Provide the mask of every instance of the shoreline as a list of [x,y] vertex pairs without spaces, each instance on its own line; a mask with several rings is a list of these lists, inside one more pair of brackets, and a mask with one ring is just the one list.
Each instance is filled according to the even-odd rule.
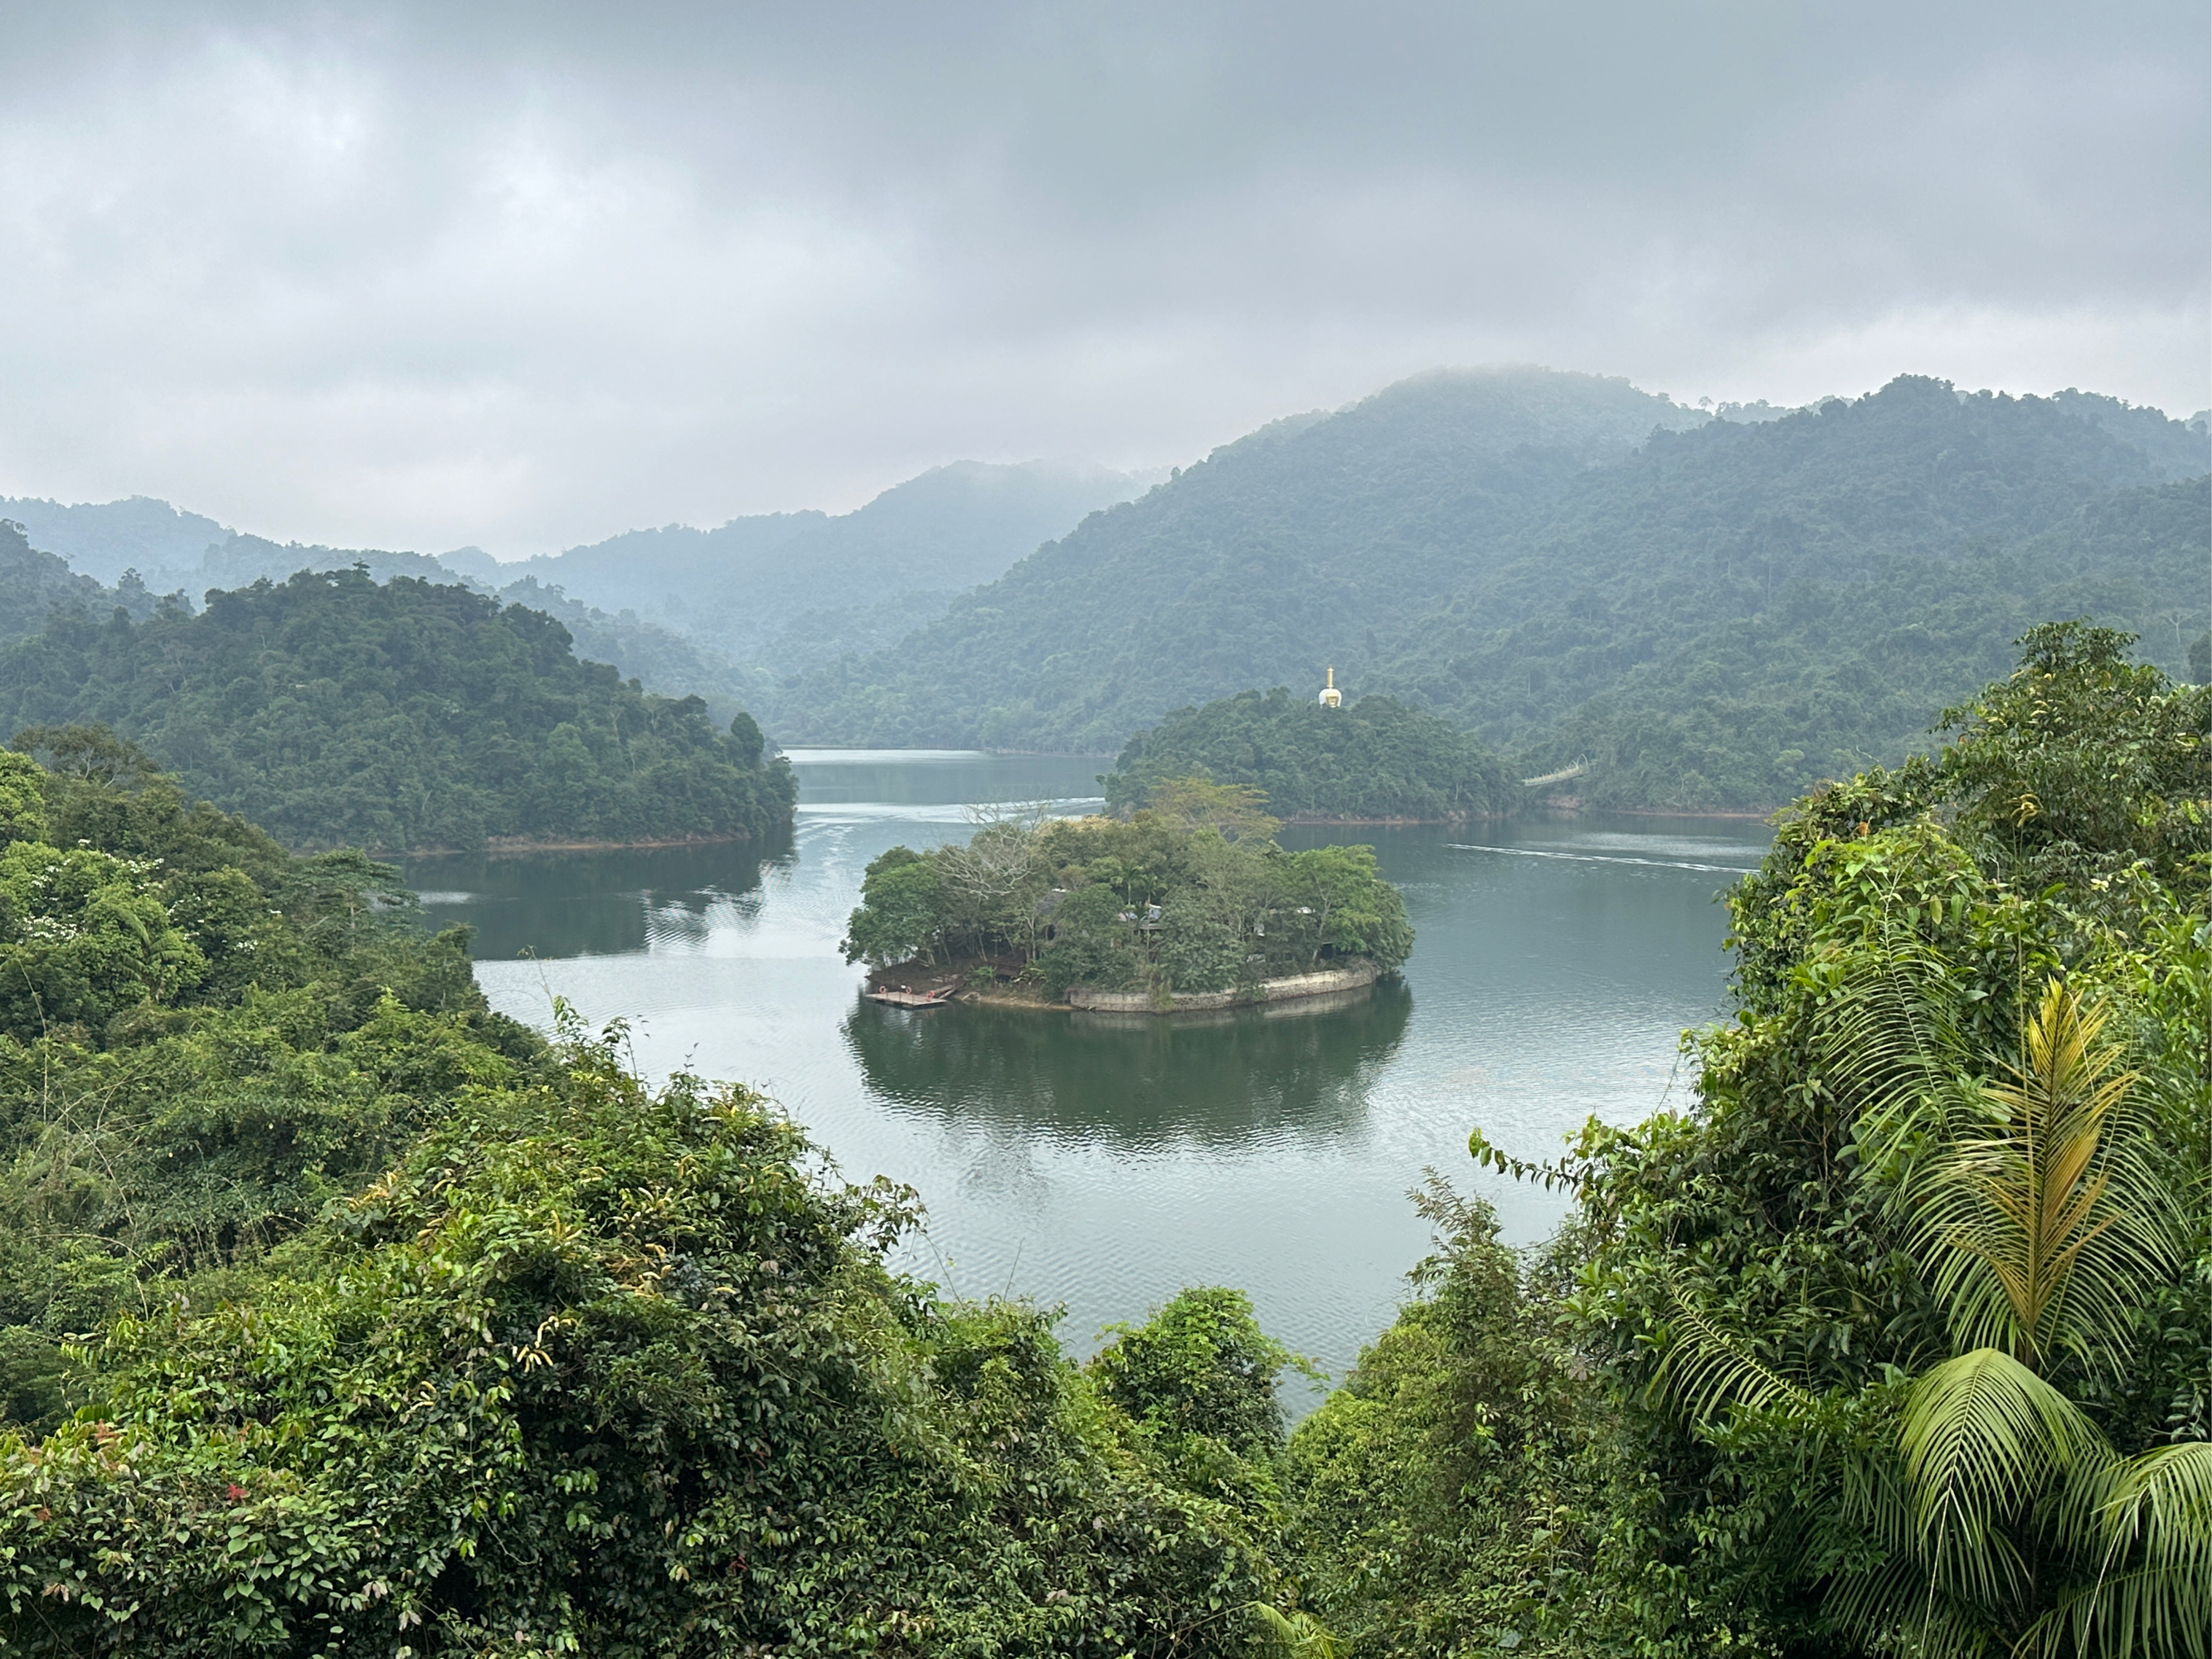
[[622,841],[587,840],[540,840],[526,837],[489,836],[483,847],[471,848],[443,847],[411,848],[398,852],[369,848],[362,850],[379,859],[408,859],[477,856],[494,857],[522,856],[540,853],[661,850],[688,847],[726,846],[752,842],[755,838],[741,832],[726,835]]
[[1382,977],[1382,970],[1366,958],[1353,958],[1344,965],[1263,980],[1246,989],[1160,994],[1143,991],[1104,992],[1081,986],[1070,986],[1065,1000],[1051,1000],[1008,975],[986,988],[962,983],[979,963],[970,961],[926,968],[917,963],[900,963],[871,972],[864,981],[864,993],[887,988],[923,992],[946,990],[945,1002],[1022,1009],[1038,1012],[1133,1017],[1145,1019],[1252,1009],[1289,1012],[1303,1006],[1334,1006],[1370,988]]

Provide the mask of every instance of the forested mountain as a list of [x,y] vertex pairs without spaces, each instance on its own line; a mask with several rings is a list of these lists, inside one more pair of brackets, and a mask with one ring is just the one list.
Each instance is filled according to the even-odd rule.
[[39,498],[0,498],[0,517],[22,524],[33,546],[65,560],[71,569],[112,586],[126,570],[136,569],[151,586],[185,586],[196,601],[198,594],[190,583],[208,550],[228,540],[234,532],[212,520],[150,497],[136,496],[104,503],[66,504]]
[[1503,565],[1480,576],[1386,647],[1367,682],[1468,723],[1539,775],[1586,759],[1593,770],[1570,786],[1585,800],[1633,806],[1771,807],[1824,777],[1898,759],[1921,742],[1928,709],[1951,702],[2004,669],[2014,640],[2039,620],[2084,614],[2139,634],[2150,659],[2178,674],[2207,606],[2204,573],[2212,549],[2206,482],[2157,483],[2171,468],[2053,401],[1956,396],[1942,382],[1902,378],[1875,395],[1749,428],[1723,424],[1656,438],[1632,460],[1585,481]]
[[724,713],[773,698],[777,683],[811,663],[845,653],[880,649],[945,608],[958,591],[988,580],[1091,511],[1141,493],[1147,480],[1091,465],[1040,462],[1004,466],[963,461],[937,468],[887,489],[855,512],[833,516],[815,510],[741,518],[708,531],[679,525],[636,531],[554,555],[503,563],[471,547],[439,555],[274,542],[148,497],[73,506],[35,499],[0,501],[0,511],[25,523],[32,546],[63,556],[73,569],[115,583],[129,568],[154,589],[181,589],[196,605],[203,591],[360,566],[380,581],[400,574],[442,584],[456,575],[487,593],[556,613],[575,636],[580,655],[607,662],[666,696],[700,695]]
[[1338,413],[1287,418],[1219,450],[1142,499],[1091,518],[890,651],[811,671],[777,704],[782,729],[821,738],[1109,752],[1169,709],[1352,659],[1397,635],[1593,467],[1624,458],[1657,426],[1693,426],[1706,418],[1613,380],[1519,368],[1425,374]]
[[33,547],[16,524],[0,519],[0,647],[40,631],[55,615],[74,612],[104,617],[119,606],[134,618],[143,619],[167,603],[180,602],[181,595],[157,596],[131,570],[124,572],[118,586],[110,588],[88,576],[76,573],[63,560]]
[[251,813],[295,848],[348,844],[392,850],[483,847],[489,840],[649,842],[772,836],[787,823],[793,793],[787,767],[763,758],[759,729],[741,714],[729,735],[710,724],[703,701],[648,696],[608,666],[576,659],[567,629],[542,613],[404,576],[383,584],[349,569],[210,594],[201,615],[167,610],[143,623],[70,615],[0,656],[0,730],[100,722],[138,741],[219,805]]
[[2207,444],[2203,429],[2085,393],[2046,399],[1960,394],[1942,382],[1905,376],[1875,394],[1756,422],[1706,419],[1613,383],[1531,370],[1417,379],[1341,413],[1270,427],[1034,556],[889,651],[822,666],[782,693],[781,729],[806,739],[1108,751],[1171,708],[1336,664],[1344,680],[1464,722],[1532,774],[1590,763],[1572,787],[1583,799],[1622,805],[1768,808],[1822,776],[1901,755],[1920,739],[1927,714],[2001,670],[2014,637],[2042,617],[2083,613],[2138,633],[2153,659],[2176,673],[2206,619]]
[[1258,790],[1269,813],[1294,821],[1450,821],[1501,815],[1522,804],[1523,792],[1518,780],[1482,742],[1444,720],[1382,696],[1362,697],[1340,708],[1322,708],[1312,696],[1278,687],[1266,694],[1252,691],[1173,714],[1132,738],[1103,781],[1109,810],[1126,812],[1149,803],[1160,787],[1192,777]]
[[789,670],[823,655],[873,643],[940,611],[958,591],[995,578],[1046,539],[1066,532],[1091,512],[1139,493],[1143,481],[1103,468],[1039,463],[1008,466],[961,462],[931,471],[884,491],[854,513],[836,516],[808,512],[741,518],[709,531],[679,526],[637,532],[487,571],[481,561],[455,561],[477,580],[508,582],[526,576],[563,589],[571,598],[611,611],[632,610],[744,662],[772,662]]

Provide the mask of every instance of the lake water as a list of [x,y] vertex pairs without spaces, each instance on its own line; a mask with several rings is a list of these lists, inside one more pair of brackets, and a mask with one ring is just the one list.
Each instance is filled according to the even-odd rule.
[[801,805],[787,845],[416,862],[408,872],[438,921],[474,923],[478,979],[497,1008],[544,1027],[557,994],[592,1021],[629,1018],[640,1066],[658,1075],[682,1066],[751,1084],[782,1103],[854,1180],[885,1174],[921,1191],[930,1220],[909,1264],[961,1295],[1016,1294],[1066,1307],[1062,1340],[1087,1353],[1104,1325],[1137,1319],[1186,1284],[1243,1286],[1271,1332],[1339,1376],[1391,1317],[1429,1238],[1404,1195],[1429,1167],[1494,1199],[1511,1239],[1533,1242],[1555,1224],[1563,1200],[1474,1171],[1465,1149],[1471,1126],[1522,1158],[1550,1157],[1588,1115],[1628,1121],[1686,1093],[1677,1037],[1720,1012],[1726,970],[1718,892],[1755,863],[1767,839],[1759,825],[1725,820],[1538,818],[1507,826],[1295,830],[1285,842],[1369,842],[1406,897],[1419,940],[1401,981],[1320,1013],[1247,1012],[1168,1020],[958,1007],[908,1012],[870,1004],[836,948],[868,860],[888,847],[965,837],[975,802],[1095,804],[1097,762],[942,752],[795,751]]

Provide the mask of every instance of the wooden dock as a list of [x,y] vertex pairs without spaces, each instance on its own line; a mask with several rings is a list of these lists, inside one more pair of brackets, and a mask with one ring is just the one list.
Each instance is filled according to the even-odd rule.
[[863,994],[868,998],[890,1006],[915,1008],[945,1006],[951,1000],[951,987],[939,987],[927,992],[916,992],[894,988],[871,988]]

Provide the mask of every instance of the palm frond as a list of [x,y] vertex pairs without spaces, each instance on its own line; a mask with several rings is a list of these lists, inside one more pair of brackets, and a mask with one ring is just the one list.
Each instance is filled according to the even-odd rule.
[[2073,1592],[2032,1628],[2021,1649],[2054,1656],[2069,1649],[2129,1659],[2133,1656],[2187,1655],[2197,1659],[2212,1653],[2212,1443],[2194,1442],[2157,1447],[2132,1459],[2111,1459],[2069,1484],[2052,1517],[2055,1530],[2081,1559],[2097,1564],[2094,1581]]
[[2145,1160],[2132,1072],[2122,1071],[2120,1046],[2102,1040],[2108,1012],[2054,978],[2025,1025],[2021,1057],[2007,1077],[1956,1097],[1952,1131],[1911,1184],[1914,1234],[1962,1345],[2004,1346],[2033,1365],[2065,1349],[2108,1368],[2122,1361],[2145,1290],[2173,1267],[2179,1225],[2171,1194]]
[[1908,1390],[1899,1424],[1899,1447],[1914,1518],[1916,1549],[1934,1583],[1988,1605],[2016,1602],[2026,1588],[2027,1571],[2017,1539],[2017,1523],[2033,1510],[2056,1480],[2110,1456],[2100,1433],[2075,1404],[2023,1363],[1999,1349],[1984,1347],[1942,1363],[1916,1380]]
[[1844,975],[1818,1017],[1813,1042],[1825,1085],[1852,1114],[1855,1136],[1873,1163],[1908,1148],[1917,1134],[1932,1127],[1925,1108],[1943,1082],[1960,1071],[1967,1048],[1960,1035],[1960,987],[1950,964],[1937,952],[1910,936],[1889,939]]
[[1342,1659],[1347,1650],[1345,1644],[1310,1613],[1301,1611],[1286,1614],[1267,1603],[1256,1601],[1248,1604],[1248,1611],[1261,1626],[1276,1651],[1286,1659]]
[[1732,1404],[1759,1411],[1791,1404],[1810,1410],[1815,1402],[1813,1395],[1747,1353],[1743,1340],[1693,1306],[1672,1283],[1671,1342],[1650,1383],[1654,1393],[1670,1395],[1692,1420],[1702,1425],[1715,1420]]

